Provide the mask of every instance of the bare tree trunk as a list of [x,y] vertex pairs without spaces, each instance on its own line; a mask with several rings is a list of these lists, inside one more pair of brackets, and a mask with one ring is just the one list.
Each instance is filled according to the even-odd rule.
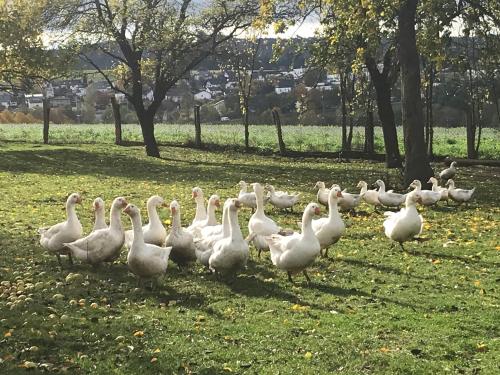
[[475,151],[475,157],[479,159],[479,150],[481,141],[482,133],[483,115],[483,111],[482,104],[478,102],[477,105],[478,105],[477,112],[478,116],[477,127],[477,141]]
[[496,88],[496,80],[494,79],[492,83],[492,94],[495,105],[498,123],[499,128],[500,126],[500,106],[498,94]]
[[434,157],[433,151],[434,129],[433,106],[433,86],[436,72],[434,66],[432,68],[430,84],[430,93],[429,98],[430,102],[429,113],[429,126],[428,128],[429,136],[427,149],[429,158],[433,159]]
[[49,133],[50,113],[50,102],[49,98],[43,98],[42,100],[43,122],[43,143],[48,145],[49,141]]
[[373,111],[370,104],[367,107],[366,116],[365,131],[365,135],[364,152],[368,154],[373,154],[374,152],[374,122]]
[[343,151],[347,150],[347,102],[346,104],[347,98],[347,79],[346,74],[344,70],[340,70],[340,84],[341,104],[342,118],[341,116],[342,142],[341,149]]
[[367,58],[366,62],[370,77],[375,87],[377,107],[378,113],[382,126],[386,156],[386,168],[402,168],[402,162],[399,148],[395,121],[395,117],[391,102],[391,82],[389,78],[389,72],[391,61],[390,54],[386,53],[384,60],[384,70],[382,73],[378,70],[376,62],[373,58]]
[[244,118],[244,133],[245,149],[248,153],[249,149],[249,104],[247,99],[244,99],[244,105],[245,109]]
[[272,111],[273,121],[276,127],[278,140],[279,151],[281,155],[286,155],[286,149],[285,144],[283,140],[282,130],[280,117],[279,112],[277,108],[274,108]]
[[427,151],[429,158],[433,159],[433,94],[433,86],[435,78],[435,70],[434,65],[431,61],[430,65],[425,68],[427,85],[425,89],[425,102],[426,112],[425,135],[425,139]]
[[402,112],[402,117],[404,132],[405,154],[405,160],[404,181],[406,186],[410,184],[416,178],[424,183],[435,174],[430,165],[427,153],[424,136],[422,108],[421,102],[420,71],[419,57],[416,45],[416,34],[415,30],[416,18],[416,12],[418,0],[404,0],[401,5],[398,20],[399,44],[399,51],[401,70]]
[[136,110],[141,128],[142,133],[146,150],[147,156],[159,158],[160,155],[156,139],[154,133],[154,117],[145,112],[140,112]]
[[110,99],[113,112],[115,127],[115,144],[118,145],[122,145],[122,124],[121,119],[120,106],[117,101],[114,95],[113,94]]
[[201,134],[201,129],[200,110],[200,106],[195,104],[194,109],[194,115],[195,135],[195,145],[198,149],[202,147]]

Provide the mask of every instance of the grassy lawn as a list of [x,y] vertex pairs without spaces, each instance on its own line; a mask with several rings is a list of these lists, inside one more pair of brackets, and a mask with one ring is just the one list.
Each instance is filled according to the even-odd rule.
[[[321,151],[333,152],[341,150],[341,128],[337,126],[294,126],[283,126],[284,142],[289,150],[300,151]],[[74,124],[50,125],[50,138],[52,143],[114,143],[114,126],[110,124]],[[436,128],[434,138],[434,152],[436,156],[445,156],[466,157],[466,128]],[[243,125],[235,124],[202,124],[202,139],[205,143],[233,148],[237,144],[240,148],[244,146]],[[168,145],[179,145],[194,144],[194,126],[189,124],[158,124],[155,131],[158,142]],[[0,139],[19,140],[39,143],[42,138],[42,128],[40,124],[0,124]],[[262,151],[277,150],[277,139],[275,127],[271,125],[250,126],[250,146]],[[487,128],[483,130],[479,157],[485,159],[500,158],[500,130]],[[123,139],[129,141],[143,141],[139,125],[123,125]],[[353,148],[362,150],[364,142],[364,129],[356,127],[353,132]],[[383,138],[381,127],[375,127],[375,152],[384,153]],[[403,139],[402,128],[398,127],[398,136],[401,150],[403,150]]]
[[[477,187],[477,197],[469,208],[441,207],[421,210],[426,222],[423,235],[428,241],[407,243],[407,253],[393,247],[382,231],[383,216],[362,205],[363,214],[355,217],[344,216],[348,227],[345,236],[330,251],[331,260],[318,259],[309,272],[313,282],[309,287],[299,275],[294,286],[272,265],[267,254],[259,260],[253,250],[248,269],[231,284],[219,282],[198,266],[181,273],[172,263],[158,290],[137,289],[137,279],[127,271],[125,251],[116,263],[98,268],[80,264],[60,270],[56,258],[41,251],[36,229],[62,220],[65,195],[76,190],[84,195],[83,207],[76,208],[87,233],[91,227],[91,201],[99,194],[109,203],[118,194],[143,207],[151,194],[180,199],[185,226],[195,214],[190,195],[192,186],[200,185],[207,196],[216,192],[223,199],[237,195],[236,183],[240,180],[268,182],[281,189],[303,192],[301,207],[316,197],[312,188],[317,180],[338,183],[352,191],[361,178],[371,183],[380,177],[397,189],[399,178],[396,171],[386,172],[382,164],[361,162],[340,163],[330,160],[251,156],[235,153],[210,152],[162,146],[163,159],[145,158],[142,147],[117,147],[109,144],[55,145],[0,141],[0,300],[0,373],[24,373],[26,368],[82,373],[157,374],[186,373],[291,374],[436,373],[499,374],[500,343],[499,339],[500,301],[498,289],[500,260],[498,184],[500,169],[484,167],[459,168],[457,187]],[[295,228],[300,215],[267,210],[281,226]],[[250,211],[245,210],[238,215],[245,235]],[[170,218],[165,208],[159,212],[164,221]],[[127,227],[130,220],[122,214]]]

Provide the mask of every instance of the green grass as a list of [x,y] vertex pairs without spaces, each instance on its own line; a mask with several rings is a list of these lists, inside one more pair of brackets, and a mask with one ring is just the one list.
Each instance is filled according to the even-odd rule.
[[[98,268],[79,264],[60,271],[55,257],[45,253],[38,244],[37,228],[62,220],[65,195],[76,190],[84,195],[84,203],[77,211],[87,233],[91,227],[91,200],[100,194],[108,203],[119,194],[144,208],[144,202],[152,193],[181,200],[184,225],[195,215],[190,193],[193,186],[200,185],[207,195],[217,192],[223,199],[237,195],[236,183],[240,180],[270,182],[277,187],[303,193],[301,207],[315,198],[312,188],[317,180],[338,183],[352,191],[360,178],[372,182],[379,178],[389,179],[389,186],[398,186],[399,177],[393,172],[387,173],[379,163],[340,163],[319,159],[300,160],[162,147],[163,160],[144,157],[142,147],[119,147],[106,144],[84,145],[48,145],[0,141],[0,281],[0,373],[25,373],[25,366],[71,373],[117,374],[159,373],[318,374],[424,374],[435,373],[494,374],[499,372],[499,290],[500,243],[498,239],[500,214],[497,187],[499,169],[483,167],[460,168],[456,185],[467,188],[477,186],[477,198],[469,208],[442,207],[422,210],[426,223],[423,235],[428,241],[407,243],[408,254],[392,247],[382,230],[383,217],[364,205],[365,214],[345,218],[348,227],[345,236],[330,251],[332,260],[318,259],[309,271],[313,282],[309,287],[299,275],[294,286],[287,282],[286,275],[273,267],[267,255],[258,261],[253,250],[248,268],[233,284],[220,283],[198,266],[181,273],[172,264],[157,291],[138,289],[136,278],[127,271],[125,251],[115,264]],[[295,227],[300,215],[267,211],[284,227]],[[245,234],[250,211],[244,210],[238,215]],[[69,272],[81,274],[82,279],[66,280]],[[160,211],[163,220],[170,218],[166,209]]]
[[[298,151],[339,151],[341,147],[341,128],[334,126],[283,126],[284,142],[288,149]],[[50,132],[51,143],[65,144],[72,143],[114,143],[114,125],[69,125],[51,125]],[[434,153],[438,156],[466,157],[466,133],[465,128],[435,128]],[[207,143],[231,147],[244,145],[243,126],[235,124],[220,124],[216,125],[202,124],[202,140]],[[185,145],[194,143],[194,125],[166,124],[158,124],[156,128],[156,135],[158,142],[170,145]],[[36,143],[40,142],[42,138],[42,127],[38,124],[0,124],[0,139],[29,141]],[[277,150],[277,142],[275,126],[250,126],[250,145],[260,150]],[[485,159],[500,158],[500,132],[495,129],[484,129],[480,152],[480,157]],[[143,141],[139,125],[123,125],[123,139],[129,141]],[[364,128],[355,128],[353,138],[353,148],[363,149],[364,141]],[[380,153],[384,152],[381,128],[376,128],[375,141],[376,151]],[[402,128],[398,128],[398,133],[401,150],[403,150],[403,141]]]

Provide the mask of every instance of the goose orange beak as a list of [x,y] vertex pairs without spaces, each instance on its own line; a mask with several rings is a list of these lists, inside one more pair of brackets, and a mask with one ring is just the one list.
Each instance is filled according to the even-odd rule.
[[315,210],[315,214],[318,215],[321,213],[321,209],[318,207],[316,207]]
[[220,207],[220,201],[218,200],[215,201],[215,206],[218,207]]
[[343,197],[342,192],[338,191],[340,192],[337,192],[337,197],[342,198]]
[[242,205],[240,201],[239,200],[235,200],[235,207],[239,209],[239,207],[240,209]]

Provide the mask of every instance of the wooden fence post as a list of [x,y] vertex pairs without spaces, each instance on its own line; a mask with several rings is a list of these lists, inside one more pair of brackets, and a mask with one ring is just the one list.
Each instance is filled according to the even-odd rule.
[[201,135],[201,131],[200,110],[200,106],[195,104],[194,109],[194,115],[195,135],[195,145],[198,149],[202,147]]
[[122,145],[122,124],[121,119],[120,106],[117,101],[115,96],[113,94],[110,99],[112,107],[114,119],[115,127],[115,144],[118,145]]
[[281,122],[279,112],[277,108],[273,108],[272,112],[273,120],[274,123],[276,127],[278,140],[279,151],[281,155],[285,155],[286,153],[286,149],[282,134]]
[[42,100],[43,121],[43,143],[48,145],[49,141],[49,131],[50,111],[50,102],[49,98],[44,97]]

